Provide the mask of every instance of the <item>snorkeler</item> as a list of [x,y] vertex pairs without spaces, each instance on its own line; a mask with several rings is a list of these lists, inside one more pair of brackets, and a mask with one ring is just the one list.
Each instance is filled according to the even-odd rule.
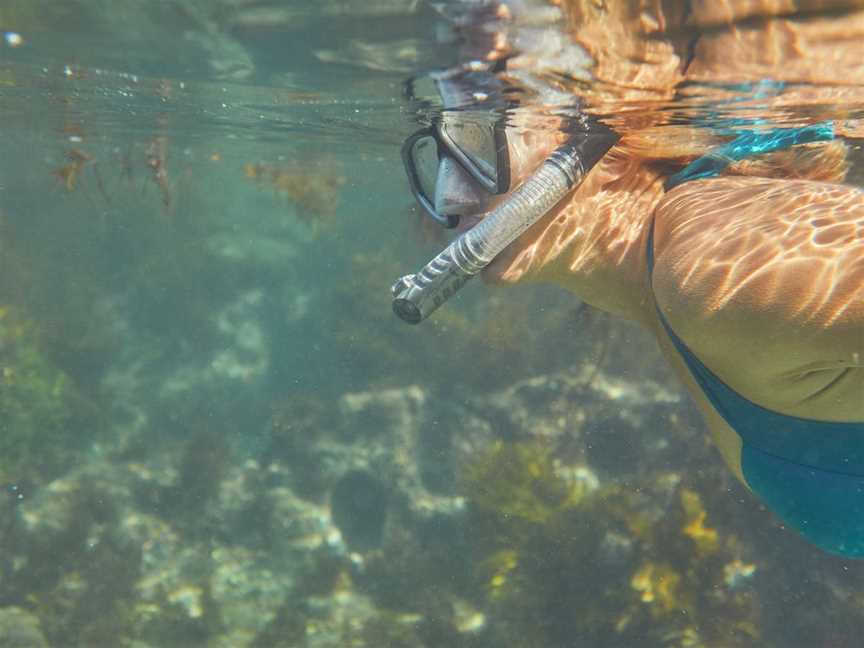
[[[597,308],[637,321],[651,331],[700,408],[724,460],[737,477],[791,527],[828,552],[864,557],[864,190],[841,183],[847,168],[848,147],[836,135],[861,132],[859,122],[819,119],[816,123],[775,126],[759,123],[747,132],[695,127],[664,131],[662,111],[611,124],[621,139],[583,167],[572,192],[542,213],[493,259],[484,259],[484,277],[501,283],[550,282],[563,286]],[[617,80],[625,92],[672,98],[685,81],[750,80],[769,90],[760,98],[763,115],[779,101],[817,105],[838,98],[829,87],[784,87],[796,80],[812,80],[819,73],[841,76],[857,63],[835,41],[840,29],[851,44],[864,35],[864,12],[801,21],[764,14],[739,26],[734,20],[753,16],[734,9],[754,2],[690,3],[690,17],[655,15],[618,2],[619,33],[599,23],[588,2],[572,1],[565,12],[575,39],[583,38],[594,59],[602,94]],[[526,133],[507,127],[501,132],[470,130],[472,138],[460,143],[457,129],[433,130],[407,145],[406,165],[414,193],[425,210],[441,224],[470,228],[491,207],[493,215],[505,208],[515,183],[509,169],[507,188],[501,192],[508,156],[524,157]],[[675,43],[673,26],[711,25],[705,41]],[[561,139],[547,133],[528,147],[553,164]],[[794,35],[797,48],[768,48],[765,35],[781,40]],[[621,60],[615,60],[602,38],[614,39]],[[847,85],[847,96],[864,99],[864,89]],[[422,291],[423,285],[401,286],[406,297]],[[767,72],[779,69],[782,79],[766,84]],[[590,97],[588,105],[603,104],[610,96]],[[595,132],[589,119],[582,137]]]

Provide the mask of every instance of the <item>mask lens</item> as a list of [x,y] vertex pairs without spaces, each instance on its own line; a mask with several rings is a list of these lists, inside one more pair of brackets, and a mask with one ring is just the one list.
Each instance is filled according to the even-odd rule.
[[463,153],[483,176],[494,183],[497,177],[497,165],[498,157],[495,142],[494,124],[480,121],[473,121],[465,118],[451,121],[446,121],[442,124],[441,128],[447,139]]
[[439,162],[438,151],[438,145],[434,137],[430,135],[416,140],[411,147],[410,156],[415,170],[420,192],[431,202],[434,202]]

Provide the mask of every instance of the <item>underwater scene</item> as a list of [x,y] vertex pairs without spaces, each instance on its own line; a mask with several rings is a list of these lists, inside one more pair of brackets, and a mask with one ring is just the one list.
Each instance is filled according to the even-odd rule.
[[864,2],[745,0],[0,0],[0,648],[855,648],[864,638],[864,11]]

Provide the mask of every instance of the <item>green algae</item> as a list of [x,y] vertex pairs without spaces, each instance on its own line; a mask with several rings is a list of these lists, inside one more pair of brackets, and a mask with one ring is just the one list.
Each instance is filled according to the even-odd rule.
[[[10,307],[0,307],[0,477],[6,480],[14,480],[23,476],[50,476],[71,463],[72,454],[83,451],[94,425],[88,418],[88,406],[69,376],[51,361],[40,345],[40,336],[35,323],[17,309]],[[90,430],[81,428],[89,424]]]
[[464,486],[470,494],[472,503],[481,510],[503,518],[514,524],[523,523],[543,525],[552,523],[556,517],[576,507],[584,495],[584,489],[577,484],[571,485],[558,476],[551,452],[540,444],[520,443],[506,443],[498,440],[483,455],[466,467],[463,476]]

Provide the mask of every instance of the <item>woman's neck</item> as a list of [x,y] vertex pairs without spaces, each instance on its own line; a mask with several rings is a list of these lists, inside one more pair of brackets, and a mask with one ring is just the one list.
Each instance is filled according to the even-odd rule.
[[612,151],[590,174],[576,192],[521,238],[512,248],[518,252],[506,251],[491,269],[494,276],[504,282],[524,280],[558,284],[572,291],[588,303],[600,309],[644,323],[650,322],[653,305],[647,290],[646,269],[646,238],[651,216],[663,193],[661,175],[642,160]]

